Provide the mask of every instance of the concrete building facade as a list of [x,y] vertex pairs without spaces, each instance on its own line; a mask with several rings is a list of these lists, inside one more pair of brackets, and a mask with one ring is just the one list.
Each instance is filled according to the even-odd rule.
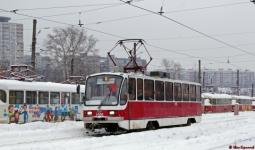
[[11,65],[18,64],[23,62],[24,49],[23,34],[23,26],[22,24],[12,23],[9,22],[10,18],[6,17],[1,17],[0,15],[0,64],[2,67],[6,67],[6,68]]

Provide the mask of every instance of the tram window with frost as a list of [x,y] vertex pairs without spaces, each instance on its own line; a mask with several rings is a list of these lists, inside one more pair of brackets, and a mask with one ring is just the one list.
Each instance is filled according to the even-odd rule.
[[80,86],[80,91],[84,91],[81,93],[77,93],[77,85],[55,83],[49,82],[30,82],[11,80],[0,80],[0,123],[22,123],[40,120],[49,121],[57,121],[66,119],[81,120],[82,118],[82,106],[81,99],[84,94],[85,88],[84,84]]
[[152,77],[137,73],[101,73],[99,74],[94,74],[87,77],[86,84],[84,118],[85,128],[89,130],[93,130],[97,128],[105,128],[106,131],[113,132],[120,129],[121,130],[152,129],[159,128],[159,127],[193,123],[200,122],[201,118],[201,107],[200,90],[201,92],[200,84],[196,83],[172,80],[166,78]]

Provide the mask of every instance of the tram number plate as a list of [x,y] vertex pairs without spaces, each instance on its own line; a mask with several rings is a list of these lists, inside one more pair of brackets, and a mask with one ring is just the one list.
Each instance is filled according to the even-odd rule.
[[96,116],[103,116],[103,113],[102,112],[98,112],[97,111]]

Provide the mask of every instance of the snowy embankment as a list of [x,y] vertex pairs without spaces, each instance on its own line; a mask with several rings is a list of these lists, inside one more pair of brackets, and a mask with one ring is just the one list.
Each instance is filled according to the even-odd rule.
[[234,116],[233,113],[217,114],[209,114],[203,115],[202,122],[200,123],[185,127],[177,127],[167,128],[151,131],[136,132],[114,136],[92,137],[84,135],[83,122],[70,122],[70,121],[59,123],[50,123],[38,122],[21,125],[12,124],[10,125],[0,125],[0,149],[10,149],[15,150],[19,149],[49,150],[53,149],[70,150],[118,150],[139,150],[143,149],[150,150],[188,149],[186,150],[195,149],[202,149],[200,150],[209,149],[213,150],[216,149],[224,149],[228,150],[230,146],[255,146],[255,112],[241,112],[239,116]]

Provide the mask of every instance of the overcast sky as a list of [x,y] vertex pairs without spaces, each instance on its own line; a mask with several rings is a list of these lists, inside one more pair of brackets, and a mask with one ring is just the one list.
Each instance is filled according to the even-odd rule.
[[[43,41],[45,40],[47,34],[50,33],[52,28],[57,27],[64,27],[68,24],[78,25],[79,18],[85,25],[84,27],[97,30],[127,38],[140,38],[145,39],[147,43],[160,47],[165,49],[159,49],[154,47],[146,46],[154,59],[151,64],[150,69],[161,68],[161,60],[164,58],[178,62],[185,68],[193,68],[197,67],[197,60],[200,58],[202,62],[202,67],[210,68],[216,68],[247,69],[255,71],[255,16],[255,5],[248,0],[144,0],[132,3],[157,12],[162,5],[166,16],[171,18],[229,44],[237,47],[243,50],[237,50],[196,33],[173,22],[164,18],[127,5],[121,5],[120,0],[0,0],[1,3],[0,8],[7,10],[19,9],[18,13],[34,16],[52,16],[50,17],[43,17],[51,20],[62,22],[61,24],[38,19],[37,30],[43,30],[38,36],[38,40],[37,49],[44,49]],[[12,18],[11,22],[20,23],[24,24],[24,49],[27,54],[30,50],[32,35],[32,18],[30,18],[0,11],[0,16],[7,16]],[[98,40],[96,48],[100,50],[99,54],[106,57],[106,52],[109,51],[120,38],[107,35],[90,30],[87,31],[89,35],[93,34]],[[61,7],[64,6],[81,6],[75,7],[53,9],[37,9],[27,10],[33,8]],[[194,56],[199,58],[187,56],[186,54]],[[51,29],[44,29],[42,28],[49,27]],[[58,15],[67,13],[69,15]],[[126,16],[131,18],[125,20]],[[139,55],[143,57],[144,53]],[[141,16],[139,17],[131,17],[132,16]],[[178,52],[184,54],[177,54]],[[230,63],[227,63],[228,59]]]

